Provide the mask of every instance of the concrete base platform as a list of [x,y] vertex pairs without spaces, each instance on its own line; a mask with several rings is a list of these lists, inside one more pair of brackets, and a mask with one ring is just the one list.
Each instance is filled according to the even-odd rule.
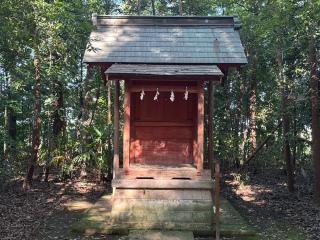
[[[157,224],[148,220],[144,220],[140,219],[136,222],[128,222],[115,220],[114,217],[115,212],[112,212],[113,200],[109,194],[101,198],[93,207],[87,210],[82,219],[72,226],[72,231],[86,235],[103,234],[115,234],[128,235],[133,230],[158,230],[162,232],[171,231],[192,231],[195,235],[208,236],[212,236],[214,233],[214,223],[204,225],[200,224],[198,229],[193,220],[188,219],[184,222],[174,222],[174,224],[169,222],[165,224]],[[248,224],[227,200],[222,198],[221,201],[221,234],[224,236],[255,236],[256,234],[255,230],[250,226]],[[119,204],[113,206],[115,210],[119,210],[123,207],[120,203],[121,201],[117,200]],[[131,215],[131,217],[139,217],[139,215]],[[141,212],[138,207],[137,212]],[[144,212],[140,217],[144,217]],[[159,219],[163,219],[163,214]],[[128,207],[129,205],[124,205]]]
[[193,232],[189,231],[141,231],[130,231],[128,238],[128,240],[194,240]]

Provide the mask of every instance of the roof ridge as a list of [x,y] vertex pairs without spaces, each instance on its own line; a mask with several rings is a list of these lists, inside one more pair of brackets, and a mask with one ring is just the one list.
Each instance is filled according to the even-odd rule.
[[92,21],[95,26],[100,27],[114,25],[136,25],[167,26],[214,26],[225,26],[232,27],[237,30],[241,27],[241,23],[237,15],[221,16],[137,16],[115,15],[99,15],[93,12],[92,17]]

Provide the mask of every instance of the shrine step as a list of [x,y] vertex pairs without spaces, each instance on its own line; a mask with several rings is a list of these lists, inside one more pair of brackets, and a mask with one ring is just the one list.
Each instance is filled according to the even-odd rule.
[[214,187],[214,181],[210,179],[206,180],[196,180],[176,178],[177,179],[154,179],[150,178],[140,179],[125,179],[121,178],[123,179],[116,179],[112,181],[112,186],[113,188],[126,189],[201,189],[212,190]]
[[189,231],[141,231],[130,231],[128,238],[128,240],[194,240],[193,232]]
[[112,211],[122,212],[141,211],[154,212],[163,211],[165,212],[171,208],[171,210],[179,212],[180,211],[197,211],[199,212],[204,211],[208,211],[208,209],[212,209],[212,201],[200,200],[162,200],[157,200],[153,199],[149,200],[132,199],[129,201],[125,201],[122,199],[114,199],[113,204]]
[[212,196],[211,191],[202,189],[147,189],[116,189],[115,194],[114,192],[113,200],[120,199],[139,199],[160,200],[195,200],[212,201]]
[[[174,194],[172,191],[167,192],[158,192],[158,194],[152,194],[147,192],[149,199],[121,199],[119,194],[114,196],[108,195],[101,197],[99,201],[94,204],[94,206],[86,211],[81,219],[73,224],[72,231],[86,235],[103,234],[115,234],[126,235],[133,230],[154,231],[192,231],[196,235],[207,236],[212,234],[214,230],[214,224],[210,223],[211,219],[207,222],[191,222],[189,212],[194,212],[194,215],[200,216],[200,212],[206,212],[205,209],[212,209],[212,203],[205,200],[209,195],[199,191],[197,192],[193,190],[189,196],[194,200],[184,200],[186,195],[179,193]],[[246,239],[256,235],[255,229],[250,226],[225,198],[221,198],[221,235],[228,237],[244,237]],[[139,212],[143,210],[147,213],[152,209],[157,213],[156,209],[167,212],[168,208],[168,202],[171,210],[170,215],[177,213],[179,221],[166,221],[163,218],[157,221],[152,221],[145,220],[129,222],[125,220],[123,222],[114,220],[115,213],[126,212]],[[130,195],[133,197],[140,196],[130,191],[122,196]],[[162,196],[162,200],[152,199],[153,198]],[[179,197],[176,200],[167,198]],[[114,198],[118,196],[117,200]]]
[[111,214],[110,216],[113,222],[118,225],[127,225],[134,229],[148,229],[152,230],[156,229],[167,230],[204,231],[208,231],[212,228],[214,216],[213,211],[213,205],[211,193],[209,190],[194,190],[186,189],[182,190],[176,189],[148,189],[144,190],[140,189],[116,189],[113,199]]

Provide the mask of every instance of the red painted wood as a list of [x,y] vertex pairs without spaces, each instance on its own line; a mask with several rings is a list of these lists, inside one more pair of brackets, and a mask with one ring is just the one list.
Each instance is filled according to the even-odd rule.
[[197,148],[196,152],[197,164],[197,174],[200,175],[202,174],[203,166],[203,158],[204,130],[204,83],[202,82],[198,82],[198,93],[197,98],[198,96],[197,105]]
[[[197,95],[193,93],[189,93],[188,101],[184,100],[184,92],[175,93],[175,102],[170,102],[170,92],[160,92],[157,102],[153,100],[155,92],[144,91],[146,94],[141,102],[140,97],[140,93],[131,93],[131,113],[132,118],[131,131],[130,162],[134,163],[149,164],[172,164],[193,163],[193,141],[196,131],[196,126],[195,122],[197,111]],[[173,82],[172,86],[182,85],[196,86],[195,82]],[[151,84],[150,82],[132,81],[132,85],[146,86]],[[152,84],[159,84],[158,86],[165,84],[166,86],[168,82],[153,82]]]
[[114,149],[113,168],[113,179],[114,179],[118,176],[119,168],[119,96],[120,86],[119,82],[115,82],[114,100],[115,98],[114,103]]
[[123,165],[124,173],[126,174],[128,173],[130,157],[130,132],[131,134],[130,127],[131,119],[130,115],[131,111],[131,100],[129,88],[130,88],[130,81],[126,81],[125,83],[124,110],[124,121],[123,140]]
[[134,155],[134,163],[153,164],[164,164],[162,165],[183,164],[192,163],[191,152],[191,144],[186,140],[137,140],[132,143],[132,152]]
[[136,127],[135,128],[135,138],[138,139],[146,140],[161,139],[186,139],[191,140],[193,136],[193,134],[192,127],[187,126],[183,127],[178,126],[178,127],[173,126],[167,127],[152,127],[150,126],[146,127],[142,127],[138,126]]

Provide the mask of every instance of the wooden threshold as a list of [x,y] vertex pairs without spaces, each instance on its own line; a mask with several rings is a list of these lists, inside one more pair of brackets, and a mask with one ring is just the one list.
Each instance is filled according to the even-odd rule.
[[165,122],[147,121],[137,121],[133,123],[135,124],[133,125],[138,126],[148,126],[155,127],[159,126],[180,127],[190,127],[194,126],[194,123],[190,122]]
[[131,164],[126,174],[123,174],[123,169],[120,169],[118,175],[115,179],[138,180],[183,180],[183,181],[187,180],[191,180],[202,181],[211,180],[211,171],[208,169],[203,170],[203,175],[197,175],[197,170],[194,166],[187,164],[183,164],[179,165],[180,167],[171,166],[155,165],[147,165]]
[[191,180],[169,179],[120,179],[116,179],[112,181],[112,187],[122,189],[197,189],[201,189],[212,190],[213,188],[214,181],[210,179],[211,180]]

